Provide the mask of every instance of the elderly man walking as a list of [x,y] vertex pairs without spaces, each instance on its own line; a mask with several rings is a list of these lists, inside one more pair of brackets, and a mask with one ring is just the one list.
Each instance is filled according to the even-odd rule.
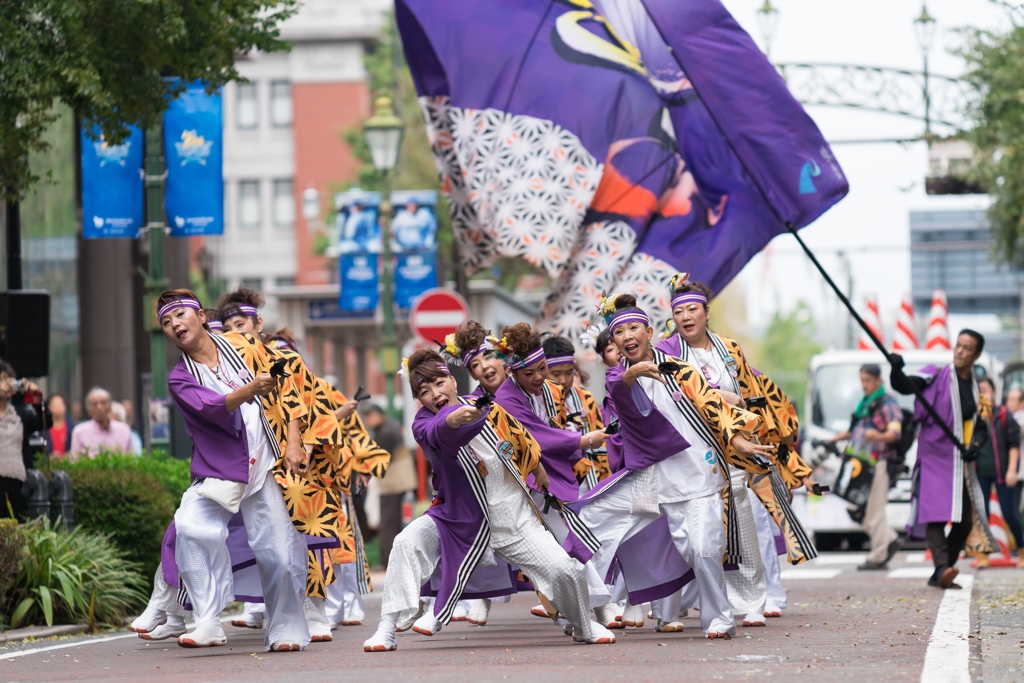
[[71,459],[75,460],[82,456],[93,458],[102,450],[109,450],[129,454],[133,453],[131,430],[129,426],[123,422],[111,420],[111,395],[102,387],[93,387],[86,395],[85,403],[90,419],[76,425],[72,433],[71,446]]

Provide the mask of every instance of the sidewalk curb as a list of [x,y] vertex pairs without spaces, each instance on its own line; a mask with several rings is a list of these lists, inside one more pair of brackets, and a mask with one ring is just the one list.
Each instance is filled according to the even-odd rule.
[[54,636],[75,635],[88,632],[89,628],[88,624],[70,624],[68,625],[58,625],[47,627],[29,627],[11,630],[0,633],[0,643],[23,640],[30,638],[40,639]]

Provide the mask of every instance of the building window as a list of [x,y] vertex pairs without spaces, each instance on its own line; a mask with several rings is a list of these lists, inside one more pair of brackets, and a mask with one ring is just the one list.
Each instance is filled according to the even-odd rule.
[[236,114],[236,124],[239,129],[248,130],[257,128],[259,124],[259,111],[257,83],[237,83]]
[[293,184],[291,179],[278,179],[273,181],[273,219],[275,227],[284,228],[293,228],[295,221],[295,201],[293,191]]
[[241,228],[258,228],[260,224],[260,185],[258,180],[244,180],[239,182],[238,211],[238,221]]
[[281,128],[286,128],[292,126],[293,114],[293,107],[292,102],[291,87],[289,81],[271,81],[270,116],[271,123],[274,127]]
[[280,277],[275,277],[275,286],[280,287],[285,287],[294,286],[296,283],[296,278],[291,276],[284,276]]
[[260,291],[262,286],[262,282],[261,278],[244,278],[239,280],[239,287],[242,287],[254,290],[258,292]]

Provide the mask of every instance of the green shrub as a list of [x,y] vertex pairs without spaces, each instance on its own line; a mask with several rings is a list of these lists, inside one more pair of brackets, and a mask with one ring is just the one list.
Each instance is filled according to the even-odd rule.
[[[21,527],[15,519],[5,518],[0,520],[0,608],[8,602],[8,592],[20,567],[25,550],[25,538]],[[4,625],[0,623],[0,631]]]
[[72,472],[75,524],[91,531],[107,534],[128,559],[140,563],[147,581],[153,574],[160,559],[160,546],[166,530],[171,521],[179,501],[163,488],[153,476],[140,471],[109,469],[92,469],[84,468]]
[[138,457],[130,454],[124,454],[107,451],[102,451],[94,458],[81,458],[73,463],[65,459],[51,460],[51,468],[66,470],[74,481],[77,472],[98,470],[111,471],[109,470],[141,472],[152,477],[175,498],[176,506],[185,490],[190,486],[190,461],[171,458],[165,450],[154,450],[151,454]]
[[85,620],[94,628],[98,623],[115,624],[146,602],[145,580],[140,573],[140,565],[127,560],[106,535],[92,533],[81,526],[70,532],[44,518],[22,526],[26,541],[26,553],[17,575],[9,604],[11,626],[24,622],[32,623],[41,616],[49,626],[56,622],[77,623]]

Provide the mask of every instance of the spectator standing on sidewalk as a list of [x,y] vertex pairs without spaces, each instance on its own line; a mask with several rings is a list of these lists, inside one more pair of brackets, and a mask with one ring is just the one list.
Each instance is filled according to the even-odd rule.
[[[1012,415],[1020,427],[1024,432],[1024,390],[1020,389],[1011,389],[1006,396],[1006,408]],[[1018,463],[1017,484],[1014,488],[1015,502],[1015,508],[1018,512],[1018,517],[1024,520],[1024,506],[1022,506],[1022,497],[1021,493],[1024,486],[1024,457]]]
[[[1006,406],[998,406],[994,384],[988,377],[978,381],[979,391],[989,397],[993,404],[993,415],[989,425],[989,438],[980,449],[980,454],[975,464],[976,470],[983,495],[986,518],[989,513],[991,491],[994,485],[1004,520],[1016,543],[1019,565],[1024,568],[1024,536],[1018,511],[1016,507],[1016,491],[1020,445],[1020,427]],[[987,554],[978,553],[978,568],[987,567],[989,563]]]
[[68,405],[64,396],[58,392],[50,395],[47,404],[47,408],[52,418],[52,424],[46,435],[48,452],[53,456],[64,457],[70,452],[72,431],[75,426],[68,414]]
[[369,404],[365,410],[364,421],[377,444],[391,454],[391,463],[384,478],[380,480],[380,504],[381,512],[379,532],[380,563],[386,571],[394,539],[402,529],[402,502],[407,492],[415,490],[417,481],[414,461],[410,449],[405,445],[400,424],[394,420],[387,418],[383,410],[375,404]]
[[13,366],[0,359],[0,517],[7,517],[7,505],[10,504],[16,518],[22,519],[24,511],[24,501],[21,493],[26,477],[26,469],[34,467],[35,454],[30,439],[32,433],[44,431],[46,416],[40,405],[35,405],[25,400],[27,395],[38,395],[38,389],[35,384],[24,380],[16,381],[16,373]]
[[859,566],[858,570],[884,570],[902,545],[898,535],[888,522],[885,513],[891,482],[899,471],[890,473],[889,463],[898,466],[901,462],[896,453],[896,445],[901,438],[902,412],[896,400],[886,393],[879,364],[869,363],[860,367],[860,380],[864,394],[852,416],[850,429],[834,437],[833,441],[849,440],[852,454],[875,470],[862,524],[870,539],[870,551],[866,562]]
[[111,418],[117,421],[128,425],[131,439],[132,453],[137,456],[141,456],[143,447],[141,438],[131,426],[129,414],[124,404],[118,401],[114,401],[111,405]]
[[93,458],[102,450],[109,450],[128,454],[133,453],[130,429],[127,424],[111,419],[111,398],[109,392],[99,387],[93,387],[86,396],[86,406],[90,419],[75,426],[72,434],[71,453],[72,461],[82,456]]

